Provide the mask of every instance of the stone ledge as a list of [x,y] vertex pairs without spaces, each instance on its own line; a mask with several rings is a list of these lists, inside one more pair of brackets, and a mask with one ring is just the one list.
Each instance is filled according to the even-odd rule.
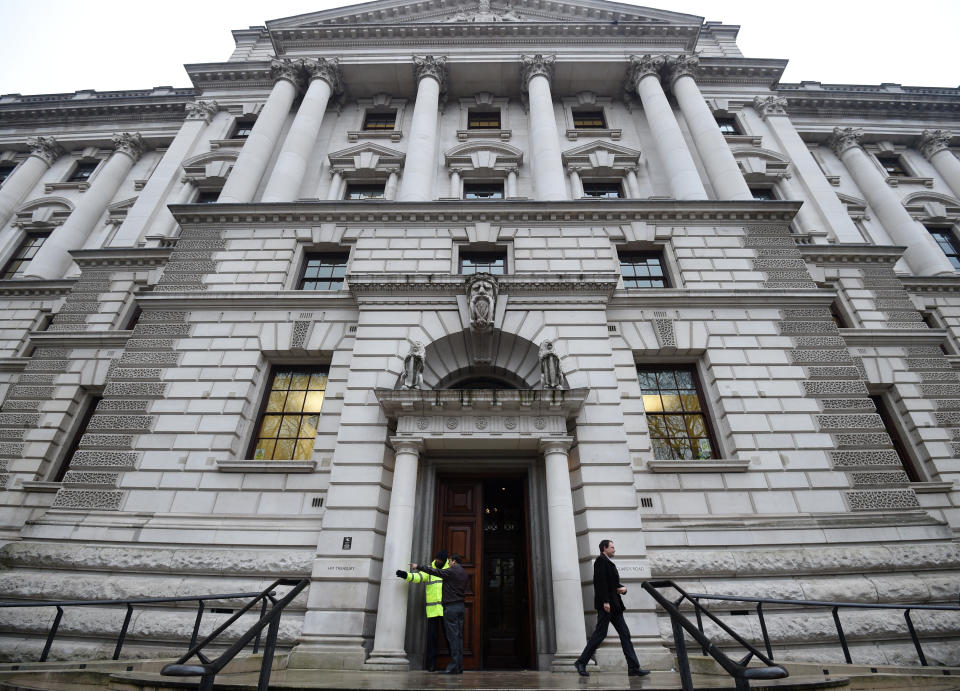
[[221,472],[229,472],[260,473],[264,472],[275,473],[313,473],[317,464],[315,460],[278,460],[274,461],[254,460],[217,460],[217,469]]
[[54,493],[58,491],[62,485],[58,482],[38,481],[24,481],[21,486],[24,491],[28,491],[50,493]]
[[692,473],[721,472],[746,472],[749,468],[750,460],[732,459],[671,460],[653,459],[646,462],[646,466],[649,471],[654,472]]
[[953,491],[955,488],[955,482],[951,481],[943,482],[930,481],[928,482],[912,482],[908,485],[916,493],[937,493]]

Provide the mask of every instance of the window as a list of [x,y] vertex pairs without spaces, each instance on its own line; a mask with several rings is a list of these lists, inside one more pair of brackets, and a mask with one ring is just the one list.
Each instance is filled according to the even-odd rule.
[[347,264],[348,254],[307,254],[303,272],[299,282],[298,288],[302,290],[342,290]]
[[583,110],[585,109],[575,109],[572,111],[574,127],[576,129],[606,129],[607,126],[603,110],[599,109]]
[[49,480],[55,482],[61,482],[69,468],[70,462],[78,449],[82,437],[86,431],[90,421],[101,398],[100,396],[91,394],[87,396],[78,424],[76,426],[69,445],[63,457],[61,462]]
[[0,279],[11,279],[23,277],[26,267],[49,236],[49,233],[31,233],[25,237],[16,251],[4,268],[2,275],[0,275]]
[[952,229],[944,227],[928,227],[927,229],[936,241],[954,268],[955,269],[960,269],[960,248],[954,235]]
[[772,187],[749,187],[754,200],[776,200]]
[[220,194],[220,190],[201,190],[198,195],[194,203],[203,204],[209,204],[217,202]]
[[138,323],[142,315],[142,308],[138,305],[135,304],[129,316],[122,327],[123,330],[132,330]]
[[830,306],[830,312],[832,320],[838,328],[850,328],[850,321],[837,301],[833,301]]
[[506,251],[504,250],[482,252],[476,251],[460,251],[459,260],[460,273],[466,275],[478,273],[487,273],[495,275],[504,275],[506,272]]
[[368,111],[366,112],[362,128],[365,131],[372,131],[395,130],[397,109],[384,111]]
[[88,180],[99,164],[99,161],[82,161],[77,163],[67,182],[83,182]]
[[671,287],[664,270],[662,253],[654,252],[624,252],[619,255],[622,276],[625,288],[662,288]]
[[245,139],[249,137],[252,132],[255,123],[255,119],[245,118],[237,121],[234,128],[231,138],[234,139]]
[[349,200],[376,199],[383,199],[385,195],[385,183],[369,183],[365,184],[347,183],[344,199]]
[[875,157],[884,169],[888,177],[910,177],[902,162],[900,156],[894,155],[879,155]]
[[898,428],[894,423],[893,415],[882,395],[870,395],[870,399],[874,404],[886,431],[890,437],[895,450],[903,468],[911,482],[918,482],[923,481],[912,459],[907,452],[906,446]]
[[463,195],[464,199],[472,200],[481,199],[504,199],[504,187],[502,182],[465,182],[463,186]]
[[497,130],[501,129],[501,114],[499,110],[491,111],[470,109],[468,115],[468,129],[474,130],[477,129],[488,129]]
[[645,411],[655,459],[674,460],[709,459],[715,457],[714,448],[695,373],[692,367],[649,367],[639,366],[638,373]]
[[272,372],[270,385],[259,421],[257,435],[252,448],[252,458],[256,460],[307,460],[311,458],[328,376],[327,368],[293,368],[285,367],[276,369]]
[[727,135],[737,135],[741,133],[734,117],[717,117],[716,120],[718,126],[722,134]]
[[0,186],[8,178],[15,168],[17,166],[14,164],[0,164]]
[[582,185],[585,197],[605,199],[614,199],[623,198],[623,192],[622,185],[618,182],[583,182]]

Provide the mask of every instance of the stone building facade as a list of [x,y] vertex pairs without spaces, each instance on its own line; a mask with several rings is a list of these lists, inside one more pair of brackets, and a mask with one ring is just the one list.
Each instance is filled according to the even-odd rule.
[[[743,57],[736,45],[737,27],[682,14],[604,1],[379,0],[235,30],[236,49],[226,62],[186,65],[193,88],[0,97],[0,448],[3,599],[93,599],[255,590],[279,576],[310,576],[311,588],[283,620],[291,667],[419,668],[423,643],[422,595],[391,575],[441,546],[464,552],[470,572],[467,667],[569,668],[591,622],[591,564],[600,538],[615,539],[635,644],[647,665],[668,665],[669,628],[638,588],[645,577],[671,577],[700,592],[864,602],[955,603],[960,582],[960,378],[960,160],[960,90],[778,82],[786,61]],[[778,654],[840,660],[828,611],[804,614],[783,607],[767,614]],[[845,629],[857,661],[911,662],[914,654],[899,617],[875,611],[850,614]],[[111,651],[122,614],[97,610],[65,618],[53,656],[82,657]],[[193,623],[192,607],[138,613],[126,647],[143,656],[177,648]],[[2,656],[35,660],[48,615],[27,610],[3,616]],[[960,665],[957,616],[915,615],[932,661]],[[602,667],[623,664],[615,645],[597,656]],[[755,636],[756,622],[737,616],[735,624]]]

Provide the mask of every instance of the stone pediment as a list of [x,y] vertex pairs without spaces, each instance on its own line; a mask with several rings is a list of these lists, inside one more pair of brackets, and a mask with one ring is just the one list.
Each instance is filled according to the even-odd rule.
[[373,169],[383,165],[392,166],[402,165],[405,158],[405,153],[374,143],[365,143],[327,154],[332,167],[352,167],[358,169]]
[[619,168],[637,166],[641,153],[640,151],[629,147],[609,142],[597,141],[582,145],[562,152],[562,160],[565,165],[577,165],[592,168]]
[[698,16],[598,0],[544,3],[540,0],[430,0],[416,3],[382,0],[273,20],[265,24],[270,31],[336,25],[422,24],[457,23],[502,23],[563,22],[590,23],[630,22],[666,25],[700,25],[704,19]]

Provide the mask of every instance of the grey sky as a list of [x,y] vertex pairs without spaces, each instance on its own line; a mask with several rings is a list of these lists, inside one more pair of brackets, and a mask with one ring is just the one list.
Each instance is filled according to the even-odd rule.
[[[230,0],[166,0],[151,3],[115,0],[0,0],[0,94],[15,93],[29,94],[70,92],[83,89],[110,90],[147,88],[160,85],[189,86],[183,63],[225,61],[234,46],[230,31],[274,19],[348,4],[326,0]],[[651,3],[631,3],[703,16],[708,20],[740,25],[739,45],[746,56],[790,59],[783,81],[813,80],[828,83],[877,84],[889,81],[913,86],[957,87],[960,82],[955,57],[956,28],[960,22],[960,3],[955,0],[875,0],[871,2],[844,0],[667,0]]]

